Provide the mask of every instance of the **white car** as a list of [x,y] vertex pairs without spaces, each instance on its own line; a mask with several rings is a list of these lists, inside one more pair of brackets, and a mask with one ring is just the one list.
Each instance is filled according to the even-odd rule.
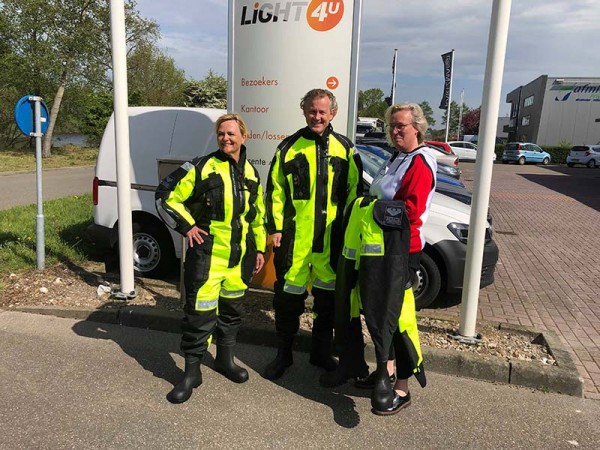
[[[450,141],[448,143],[453,151],[459,158],[460,161],[475,161],[477,156],[478,149],[476,144],[466,141]],[[494,152],[493,158],[494,162],[496,159],[496,155]]]
[[600,167],[600,145],[581,145],[579,146],[573,146],[570,150],[569,154],[567,157],[567,163],[568,167],[572,167],[576,164],[585,165],[590,168]]
[[[426,243],[421,258],[417,283],[413,287],[415,295],[415,304],[417,309],[422,309],[430,305],[439,295],[454,294],[462,291],[466,259],[466,251],[471,209],[470,205],[448,195],[436,188],[436,192],[433,197],[429,217],[423,229]],[[493,230],[490,219],[486,226],[485,239],[480,282],[480,289],[494,282],[494,273],[498,258],[499,250],[493,238]],[[363,163],[363,181],[369,186],[385,160],[373,153],[358,150]]]

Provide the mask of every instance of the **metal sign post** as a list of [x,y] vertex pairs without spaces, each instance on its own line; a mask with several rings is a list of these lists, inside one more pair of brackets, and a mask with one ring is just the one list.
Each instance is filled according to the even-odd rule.
[[36,175],[37,197],[36,234],[36,244],[37,270],[42,271],[45,265],[45,245],[43,204],[42,185],[42,137],[49,125],[48,114],[48,110],[41,97],[37,96],[28,95],[21,98],[17,103],[15,107],[15,122],[23,134],[35,137],[36,143]]

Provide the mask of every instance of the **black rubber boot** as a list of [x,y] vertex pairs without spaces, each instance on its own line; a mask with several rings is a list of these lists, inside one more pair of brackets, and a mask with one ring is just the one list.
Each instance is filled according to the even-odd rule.
[[169,402],[177,404],[186,402],[191,397],[193,389],[199,387],[202,383],[202,376],[200,368],[201,362],[201,358],[193,356],[186,355],[185,360],[185,367],[184,378],[171,390],[167,396]]
[[377,363],[375,386],[372,392],[371,399],[371,404],[375,412],[376,411],[385,411],[392,408],[395,395],[395,393],[390,382],[389,375],[387,371],[387,361]]
[[311,344],[311,351],[309,361],[312,365],[323,368],[328,372],[334,372],[338,366],[338,362],[332,355],[333,324],[318,315],[313,321],[312,337]]
[[364,340],[362,332],[360,319],[353,319],[348,327],[347,342],[341,352],[338,366],[333,372],[329,372],[322,374],[319,380],[321,386],[326,387],[334,387],[342,385],[348,380],[352,378],[362,378],[368,375],[369,369],[364,356]]
[[285,372],[285,370],[293,364],[293,356],[292,351],[293,337],[287,337],[285,338],[280,338],[280,343],[278,348],[278,352],[274,360],[267,365],[263,374],[263,377],[269,380],[278,380]]
[[234,361],[234,346],[226,346],[217,344],[217,349],[215,361],[215,370],[224,375],[230,380],[236,383],[244,383],[250,378],[247,370],[237,365]]

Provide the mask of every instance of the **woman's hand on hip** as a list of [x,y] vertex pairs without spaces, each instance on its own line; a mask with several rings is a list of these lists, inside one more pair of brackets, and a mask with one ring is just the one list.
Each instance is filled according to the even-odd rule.
[[209,235],[207,234],[209,233],[201,229],[194,225],[186,234],[188,238],[188,243],[190,247],[193,247],[195,242],[198,244],[202,244],[204,241],[203,236]]

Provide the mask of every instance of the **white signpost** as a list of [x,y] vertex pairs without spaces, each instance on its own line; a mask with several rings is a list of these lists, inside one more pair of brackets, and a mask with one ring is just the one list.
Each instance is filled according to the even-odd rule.
[[259,171],[263,184],[267,177],[270,162],[280,141],[306,124],[299,105],[304,94],[314,88],[330,89],[337,98],[339,110],[332,124],[335,130],[353,139],[356,119],[358,59],[361,9],[362,0],[330,0],[257,2],[253,0],[229,0],[228,85],[228,111],[241,113],[250,129],[247,143],[248,157]]

